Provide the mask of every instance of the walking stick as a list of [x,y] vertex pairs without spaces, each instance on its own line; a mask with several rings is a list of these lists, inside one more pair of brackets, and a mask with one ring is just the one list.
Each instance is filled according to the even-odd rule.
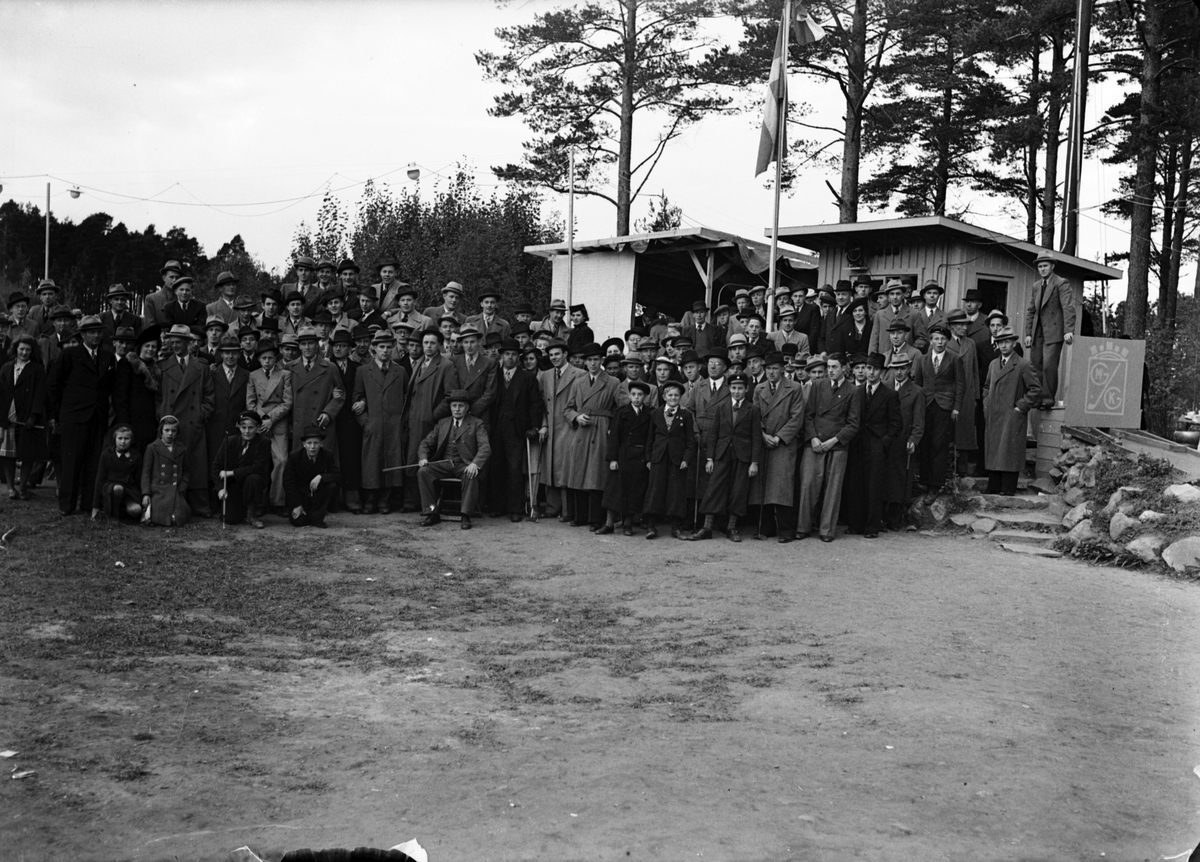
[[530,519],[534,522],[538,522],[539,516],[537,509],[537,489],[534,480],[534,474],[532,470],[532,451],[530,438],[526,437],[527,463],[527,474],[530,498]]
[[[221,511],[222,531],[226,530],[227,526],[226,519],[226,511],[228,494],[227,489],[227,475],[223,475],[222,478],[222,507]],[[224,468],[222,474],[228,474],[228,464],[229,448],[228,443],[231,435],[226,434],[224,440]]]
[[[386,472],[416,468],[420,466],[419,462],[414,464],[403,465],[394,467],[384,468],[380,472]],[[427,465],[430,465],[446,463],[452,463],[451,459],[444,459],[440,460],[427,462]]]

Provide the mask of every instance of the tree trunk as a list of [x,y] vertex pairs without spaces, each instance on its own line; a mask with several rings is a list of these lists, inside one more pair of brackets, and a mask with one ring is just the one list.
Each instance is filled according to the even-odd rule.
[[1166,164],[1163,174],[1163,191],[1164,207],[1162,223],[1162,232],[1157,262],[1159,275],[1159,287],[1158,310],[1160,322],[1165,322],[1165,310],[1166,298],[1170,288],[1170,276],[1171,246],[1174,220],[1176,215],[1175,203],[1177,191],[1178,151],[1176,141],[1168,140],[1167,145]]
[[1158,96],[1161,65],[1161,50],[1162,12],[1159,0],[1146,0],[1144,7],[1143,38],[1143,62],[1139,114],[1135,134],[1137,158],[1135,179],[1132,191],[1133,205],[1130,227],[1131,233],[1125,323],[1125,336],[1136,339],[1145,337],[1148,311],[1148,287],[1156,177]]
[[847,49],[846,92],[846,108],[839,208],[839,223],[857,223],[858,210],[862,120],[865,100],[866,58],[866,34],[867,0],[855,0],[854,14],[851,24],[850,43]]
[[[1032,244],[1037,242],[1038,188],[1038,163],[1040,147],[1038,139],[1034,137],[1026,148],[1025,178],[1026,182],[1026,241]],[[1035,127],[1040,123],[1039,103],[1041,37],[1034,32],[1029,94],[1028,107],[1030,121]]]
[[1178,190],[1175,202],[1174,228],[1171,244],[1169,271],[1169,285],[1165,299],[1160,301],[1160,313],[1173,342],[1176,324],[1178,293],[1182,252],[1184,240],[1193,154],[1193,136],[1189,129],[1185,132],[1181,148],[1178,183]]
[[1062,94],[1057,83],[1065,72],[1066,59],[1063,35],[1061,30],[1051,36],[1052,44],[1050,82],[1045,133],[1046,149],[1045,181],[1042,193],[1042,213],[1041,246],[1049,249],[1055,247],[1056,206],[1059,139],[1063,110]]
[[[937,136],[937,163],[935,169],[935,184],[934,215],[945,216],[950,178],[950,137],[949,133],[950,125],[953,119],[954,90],[948,87],[942,91],[942,105],[941,128]],[[952,74],[955,61],[950,58],[948,65]],[[952,75],[948,75],[946,80],[952,80]]]
[[639,0],[624,0],[625,12],[624,60],[621,67],[622,83],[621,110],[619,138],[617,198],[617,236],[628,236],[630,227],[632,155],[633,99],[636,71],[636,42],[637,38],[636,17]]

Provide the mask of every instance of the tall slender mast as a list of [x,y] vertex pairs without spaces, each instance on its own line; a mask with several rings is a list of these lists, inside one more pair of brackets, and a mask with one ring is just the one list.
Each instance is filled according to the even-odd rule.
[[[1079,190],[1082,170],[1091,24],[1094,0],[1078,0],[1072,96],[1063,207],[1061,225],[1062,253],[1077,255],[1078,239]],[[1045,194],[1054,194],[1054,189],[1047,189]]]
[[775,162],[774,196],[769,269],[769,289],[767,299],[767,312],[766,331],[772,331],[775,307],[775,296],[778,280],[778,236],[780,212],[782,168],[785,153],[786,121],[788,101],[787,86],[788,40],[791,21],[791,0],[784,0],[784,11],[781,25],[783,29],[782,40],[782,64],[779,106],[779,129],[776,139],[777,148]]

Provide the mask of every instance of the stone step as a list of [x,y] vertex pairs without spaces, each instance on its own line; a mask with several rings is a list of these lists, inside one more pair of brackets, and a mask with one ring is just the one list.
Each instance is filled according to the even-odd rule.
[[1056,515],[1037,510],[983,510],[975,513],[982,518],[989,518],[997,522],[999,528],[1040,531],[1048,533],[1059,533],[1062,529],[1062,514]]
[[[985,491],[988,483],[988,477],[960,477],[959,481],[965,484],[969,483],[970,487],[981,493]],[[1018,490],[1023,491],[1027,490],[1034,480],[1023,475],[1018,478]]]
[[997,529],[988,534],[989,540],[1004,544],[1023,544],[1043,546],[1048,546],[1058,537],[1053,534],[1037,531],[1005,529]]
[[1048,558],[1054,558],[1063,557],[1062,553],[1047,547],[1042,547],[1030,544],[1010,543],[1000,542],[1000,547],[1005,550],[1016,553]]
[[983,502],[988,508],[994,509],[1044,510],[1051,507],[1055,502],[1061,502],[1061,498],[1056,495],[1034,495],[1020,494],[1013,496],[994,495],[985,493],[981,495]]

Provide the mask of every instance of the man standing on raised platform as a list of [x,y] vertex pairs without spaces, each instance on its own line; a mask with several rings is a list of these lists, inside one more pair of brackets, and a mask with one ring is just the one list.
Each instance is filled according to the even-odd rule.
[[1019,472],[1025,465],[1028,412],[1038,401],[1041,390],[1038,377],[1028,361],[1015,355],[1016,335],[1010,327],[1005,327],[995,337],[1000,356],[991,361],[983,391],[984,410],[987,424],[985,443],[984,463],[988,471],[988,492],[1012,496],[1017,490]]
[[1044,252],[1035,259],[1039,277],[1032,288],[1024,326],[1024,345],[1030,352],[1030,362],[1041,383],[1041,409],[1052,409],[1057,399],[1059,360],[1063,344],[1071,345],[1076,323],[1076,313],[1073,288],[1067,280],[1054,274],[1055,258],[1050,252]]

